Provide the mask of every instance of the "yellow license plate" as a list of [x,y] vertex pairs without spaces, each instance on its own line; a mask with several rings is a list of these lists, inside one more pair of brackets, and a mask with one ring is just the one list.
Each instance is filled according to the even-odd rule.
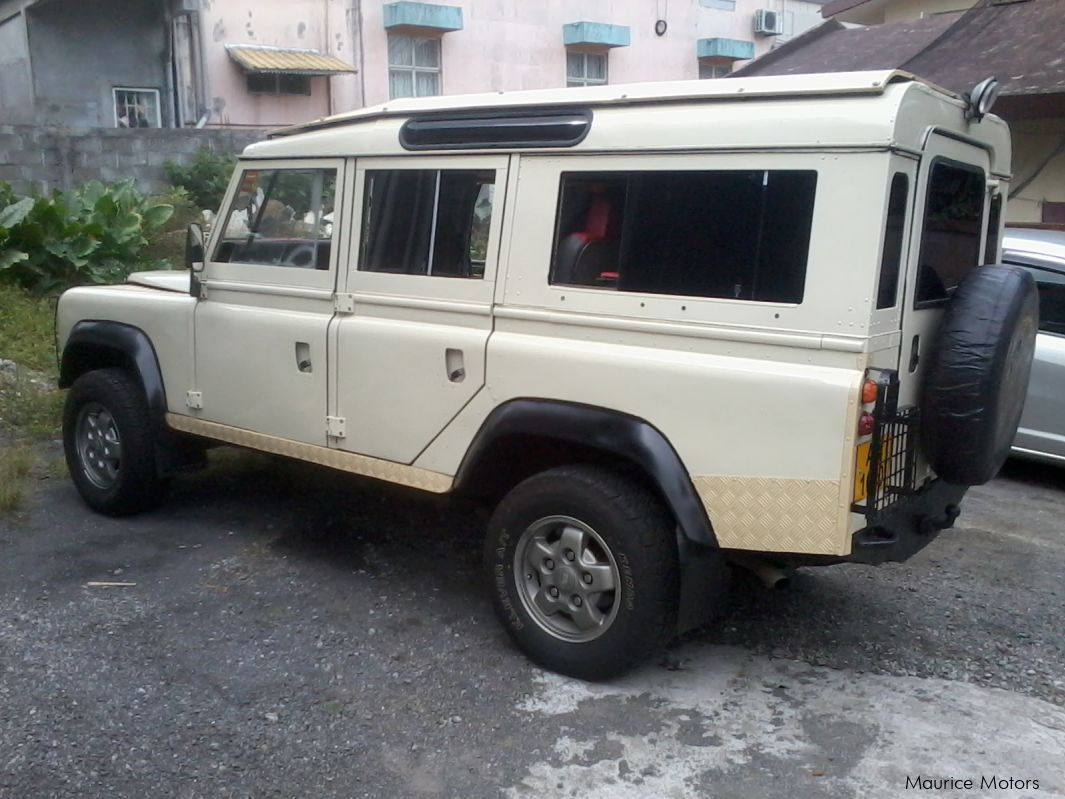
[[[871,466],[871,442],[865,442],[858,445],[856,452],[854,498],[855,503],[866,500],[868,495],[868,479]],[[881,489],[886,485],[887,479],[886,468],[893,452],[892,439],[883,441],[880,460],[881,464],[880,485]]]

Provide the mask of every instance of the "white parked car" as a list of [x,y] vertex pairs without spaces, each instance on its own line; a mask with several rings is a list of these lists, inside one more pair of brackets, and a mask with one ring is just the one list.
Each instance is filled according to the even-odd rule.
[[1039,330],[1029,386],[1022,416],[1012,452],[1021,457],[1065,464],[1065,231],[1018,228],[1007,228],[1003,240],[1002,262],[1024,267],[1032,274],[1038,287],[1040,311]]
[[111,515],[144,509],[161,499],[165,478],[218,442],[249,447],[427,491],[476,499],[493,509],[484,546],[486,580],[500,620],[524,652],[553,670],[588,678],[604,678],[634,666],[680,629],[699,623],[727,580],[726,560],[791,565],[904,560],[954,522],[967,487],[990,479],[1007,455],[1017,426],[1035,339],[1035,283],[1024,269],[980,265],[995,247],[1010,171],[1009,130],[987,111],[984,89],[960,98],[898,72],[868,72],[586,88],[395,101],[280,132],[242,154],[209,245],[190,230],[189,271],[134,274],[126,285],[68,290],[57,307],[62,386],[70,386],[63,424],[72,480],[89,506]]

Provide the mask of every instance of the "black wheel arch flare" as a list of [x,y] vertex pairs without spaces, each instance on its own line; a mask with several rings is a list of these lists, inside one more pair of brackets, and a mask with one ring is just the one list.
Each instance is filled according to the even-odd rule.
[[144,331],[132,325],[106,320],[82,320],[75,324],[60,355],[59,388],[69,388],[79,376],[94,369],[118,367],[127,369],[134,373],[144,390],[150,414],[156,447],[156,463],[161,475],[165,476],[173,473],[200,457],[189,450],[188,442],[183,440],[166,425],[165,416],[168,408],[165,388],[157,355],[149,337]]
[[692,543],[717,549],[718,543],[710,519],[678,454],[663,434],[645,419],[598,407],[562,401],[537,399],[513,399],[499,406],[488,416],[471,443],[456,475],[454,492],[475,494],[482,479],[496,471],[497,446],[508,439],[531,438],[556,442],[563,446],[574,446],[619,459],[640,470],[658,490],[677,522],[683,537]]

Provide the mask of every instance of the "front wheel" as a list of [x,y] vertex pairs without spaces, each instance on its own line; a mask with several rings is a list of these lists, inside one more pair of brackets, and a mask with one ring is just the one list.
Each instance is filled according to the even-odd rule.
[[637,482],[604,470],[585,466],[568,466],[545,471],[520,483],[502,501],[490,520],[485,553],[495,611],[514,640],[530,659],[559,673],[590,680],[611,678],[637,665],[668,640],[675,630],[678,592],[678,567],[675,524],[658,499]]
[[66,399],[63,417],[63,436],[66,461],[74,484],[85,502],[96,511],[115,516],[134,513],[155,505],[162,495],[163,484],[157,473],[154,457],[154,439],[149,408],[142,387],[128,372],[120,369],[103,369],[86,373],[75,381]]

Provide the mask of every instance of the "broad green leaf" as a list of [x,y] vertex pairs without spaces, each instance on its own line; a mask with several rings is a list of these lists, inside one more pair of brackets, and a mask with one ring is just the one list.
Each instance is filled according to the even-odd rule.
[[0,251],[0,271],[6,270],[19,263],[29,260],[29,256],[27,253],[13,249]]
[[0,211],[0,228],[12,228],[19,224],[27,217],[34,206],[35,200],[30,197],[26,197],[5,208]]
[[168,204],[156,204],[145,209],[143,217],[145,228],[150,229],[156,229],[166,223],[171,217],[174,211],[173,206]]

